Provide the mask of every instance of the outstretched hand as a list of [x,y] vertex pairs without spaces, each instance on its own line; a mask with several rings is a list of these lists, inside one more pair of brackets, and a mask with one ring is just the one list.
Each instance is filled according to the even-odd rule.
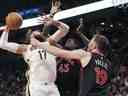
[[5,26],[4,31],[6,32],[10,32],[10,28],[7,26]]

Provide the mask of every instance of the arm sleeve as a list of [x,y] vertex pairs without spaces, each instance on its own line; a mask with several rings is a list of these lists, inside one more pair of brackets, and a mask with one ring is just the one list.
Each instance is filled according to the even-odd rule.
[[56,42],[57,42],[66,35],[69,31],[69,26],[66,24],[59,21],[54,21],[54,24],[53,25],[57,26],[58,30],[52,35],[49,37],[51,39],[55,41]]
[[16,53],[17,49],[21,46],[19,44],[12,42],[8,42],[8,32],[6,32],[4,31],[1,36],[0,39],[0,48],[6,50],[10,52]]

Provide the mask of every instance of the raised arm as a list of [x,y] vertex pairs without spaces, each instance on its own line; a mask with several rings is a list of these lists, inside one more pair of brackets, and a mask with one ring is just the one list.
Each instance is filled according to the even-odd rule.
[[53,23],[51,23],[59,29],[54,33],[54,34],[49,37],[50,38],[55,41],[57,42],[66,35],[69,31],[69,26],[66,24],[60,21],[53,21]]
[[56,42],[57,42],[66,35],[69,31],[69,26],[66,24],[60,21],[56,21],[49,17],[45,16],[43,16],[41,20],[44,24],[48,26],[52,25],[58,28],[58,29],[54,34],[50,36],[47,40],[52,40]]
[[0,40],[0,48],[8,51],[11,52],[18,54],[22,54],[26,49],[25,45],[21,45],[13,42],[8,42],[8,38],[9,28],[8,30],[7,26],[1,35]]
[[80,18],[80,22],[79,20],[80,24],[77,29],[76,33],[79,35],[82,40],[85,46],[86,45],[89,43],[89,39],[84,35],[82,31],[83,31],[84,26],[84,22],[83,18]]

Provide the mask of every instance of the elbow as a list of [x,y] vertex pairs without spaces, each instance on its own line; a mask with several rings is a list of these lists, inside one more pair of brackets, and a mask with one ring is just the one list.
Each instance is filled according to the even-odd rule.
[[61,26],[60,24],[59,29],[63,32],[68,33],[70,28],[67,24],[63,23],[61,23]]
[[67,24],[66,27],[66,28],[68,32],[70,28]]
[[70,28],[67,24],[65,27],[65,32],[68,33],[70,29]]
[[68,25],[66,25],[60,30],[66,34],[69,32],[70,28]]

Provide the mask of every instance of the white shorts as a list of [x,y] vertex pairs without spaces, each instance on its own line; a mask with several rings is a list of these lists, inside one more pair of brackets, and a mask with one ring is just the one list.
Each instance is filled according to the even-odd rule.
[[32,82],[34,83],[30,83],[29,86],[29,90],[30,96],[60,96],[59,91],[56,85],[52,82],[53,83],[49,82],[51,83],[47,82],[39,82],[41,83],[37,82]]

